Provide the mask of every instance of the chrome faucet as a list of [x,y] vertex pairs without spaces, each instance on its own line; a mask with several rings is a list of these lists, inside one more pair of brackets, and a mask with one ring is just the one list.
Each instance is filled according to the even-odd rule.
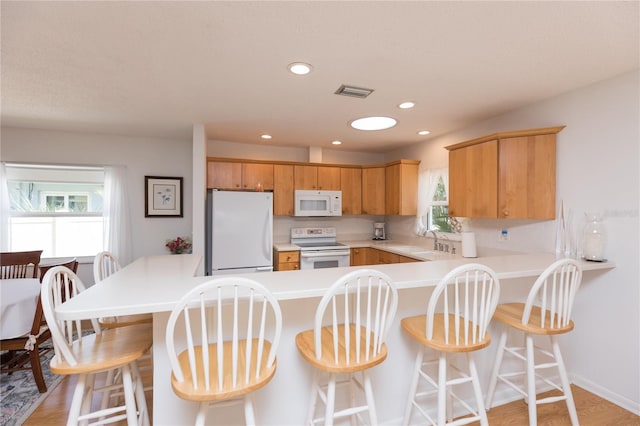
[[449,239],[446,234],[442,234],[441,237],[442,238],[447,241],[444,245],[444,249],[445,253],[449,253]]
[[438,251],[438,240],[436,232],[434,230],[430,230],[427,232],[431,232],[433,234],[434,240],[434,250],[437,251]]

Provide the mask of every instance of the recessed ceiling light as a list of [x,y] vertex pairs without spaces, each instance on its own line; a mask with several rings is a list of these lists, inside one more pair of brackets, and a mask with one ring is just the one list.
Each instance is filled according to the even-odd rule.
[[414,107],[415,105],[415,103],[410,101],[406,101],[408,102],[404,102],[398,105],[398,108],[403,109],[409,109]]
[[342,143],[342,142],[338,140],[335,140],[331,142],[334,145],[341,145]]
[[360,130],[365,130],[369,131],[382,130],[390,128],[396,125],[397,121],[393,118],[389,117],[363,117],[365,118],[356,119],[350,123],[351,127]]
[[424,130],[416,132],[420,135],[426,135],[430,134],[430,131],[426,130]]
[[288,65],[288,67],[289,71],[297,75],[305,75],[311,72],[312,68],[312,66],[308,64],[300,62],[295,62]]
[[272,139],[272,136],[267,134],[263,134],[262,136],[261,134],[261,138],[267,140]]

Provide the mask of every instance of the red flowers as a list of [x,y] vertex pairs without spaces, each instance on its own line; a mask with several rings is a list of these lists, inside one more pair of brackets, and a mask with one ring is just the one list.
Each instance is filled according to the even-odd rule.
[[174,254],[180,254],[184,252],[188,252],[191,249],[192,245],[191,241],[187,238],[178,237],[174,240],[167,240],[165,246]]

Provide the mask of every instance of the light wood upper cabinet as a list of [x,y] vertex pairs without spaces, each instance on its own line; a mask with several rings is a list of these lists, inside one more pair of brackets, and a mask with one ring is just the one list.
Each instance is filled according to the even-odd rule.
[[242,189],[242,164],[229,162],[209,161],[207,165],[207,188],[228,189]]
[[295,189],[314,190],[340,190],[340,167],[328,166],[295,165],[294,169]]
[[261,163],[245,163],[237,162],[209,161],[207,165],[207,187],[210,188],[240,190],[242,189],[253,190],[258,189],[259,183],[263,190],[273,190],[273,184],[274,180],[273,173],[273,164]]
[[345,215],[357,215],[362,213],[362,170],[359,168],[348,168],[340,168],[340,177],[342,196],[342,213]]
[[379,167],[366,167],[362,169],[362,214],[373,215],[385,215],[385,167],[381,166]]
[[274,183],[274,215],[289,216],[294,216],[294,166],[292,165],[275,164],[273,167]]
[[519,219],[555,219],[556,179],[556,135],[564,126],[499,133],[447,147],[449,151],[449,211],[451,215],[462,217],[510,218]]
[[449,156],[449,212],[451,216],[462,217],[497,217],[497,195],[498,173],[497,163],[498,157],[498,140],[493,140],[484,143],[450,151]]
[[242,163],[242,189],[257,190],[260,184],[263,190],[274,190],[274,168],[273,164],[259,163]]
[[416,215],[417,210],[418,171],[419,161],[407,160],[401,160],[385,166],[385,178],[386,182],[385,191],[385,213],[388,215]]

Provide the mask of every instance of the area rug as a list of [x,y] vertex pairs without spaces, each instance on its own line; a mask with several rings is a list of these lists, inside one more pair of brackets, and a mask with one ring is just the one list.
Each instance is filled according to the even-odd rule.
[[47,386],[47,392],[41,394],[38,390],[31,371],[18,371],[11,374],[0,374],[0,404],[1,410],[0,425],[5,426],[19,426],[25,421],[58,384],[62,381],[64,377],[51,373],[49,369],[49,361],[54,354],[53,349],[41,357],[41,361],[44,379]]

